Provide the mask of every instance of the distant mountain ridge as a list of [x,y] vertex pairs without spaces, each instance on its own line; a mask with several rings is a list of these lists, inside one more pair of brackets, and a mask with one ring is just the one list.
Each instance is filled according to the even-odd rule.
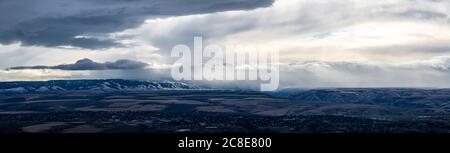
[[133,80],[111,79],[107,79],[103,80],[61,80],[39,81],[32,81],[10,82],[0,82],[0,93],[19,93],[42,92],[49,92],[72,91],[134,91],[157,90],[179,90],[200,89],[199,87],[188,84],[182,82],[172,81],[153,81]]
[[366,104],[373,104],[389,106],[416,107],[416,108],[437,107],[446,108],[450,106],[450,89],[430,89],[408,88],[333,88],[327,89],[291,89],[279,91],[280,92],[271,93],[272,96],[286,98],[293,101],[314,102],[324,102],[343,103]]

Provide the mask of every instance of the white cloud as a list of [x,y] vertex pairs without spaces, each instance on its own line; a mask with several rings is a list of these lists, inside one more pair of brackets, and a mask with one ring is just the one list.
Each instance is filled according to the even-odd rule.
[[[259,9],[248,11],[236,11],[207,14],[155,19],[148,20],[138,28],[124,31],[115,34],[148,41],[154,46],[161,49],[162,54],[168,53],[175,44],[191,44],[194,36],[203,36],[209,43],[254,45],[271,44],[280,47],[285,54],[298,54],[290,58],[307,58],[311,60],[344,60],[348,58],[366,60],[383,60],[384,52],[372,52],[376,49],[390,50],[396,54],[402,54],[402,56],[416,56],[409,58],[403,58],[407,60],[420,56],[418,52],[428,52],[436,44],[442,44],[448,42],[450,38],[447,34],[450,30],[448,14],[450,14],[450,3],[443,1],[439,2],[433,1],[385,0],[378,1],[332,0],[309,1],[305,0],[277,0],[273,7]],[[450,53],[450,50],[441,47],[442,52],[424,57],[440,56]],[[326,52],[328,57],[317,57],[315,52]],[[410,48],[406,52],[402,50],[394,51],[396,46],[403,46],[403,49]],[[395,62],[393,59],[388,62]]]

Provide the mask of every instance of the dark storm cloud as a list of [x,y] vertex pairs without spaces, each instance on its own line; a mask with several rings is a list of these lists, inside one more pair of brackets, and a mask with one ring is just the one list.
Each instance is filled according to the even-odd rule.
[[73,64],[65,64],[54,66],[25,66],[13,67],[6,69],[9,70],[14,70],[35,69],[55,69],[72,71],[79,70],[131,70],[142,69],[149,65],[148,64],[142,62],[130,60],[126,60],[124,59],[113,62],[98,63],[93,61],[89,59],[82,59]]
[[0,3],[0,43],[5,44],[20,42],[24,45],[35,45],[52,47],[65,45],[86,48],[105,48],[118,45],[116,41],[106,38],[75,37],[81,35],[89,35],[104,36],[108,33],[115,32],[138,26],[147,18],[156,17],[179,16],[197,14],[218,12],[232,10],[248,10],[271,5],[274,0],[130,0],[80,0],[76,1],[72,0],[2,0]]

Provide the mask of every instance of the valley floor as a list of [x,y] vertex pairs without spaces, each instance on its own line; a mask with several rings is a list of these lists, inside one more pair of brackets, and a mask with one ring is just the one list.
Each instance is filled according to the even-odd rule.
[[165,90],[126,92],[65,92],[0,94],[0,132],[7,133],[19,133],[23,132],[36,133],[54,132],[59,133],[94,133],[139,132],[150,133],[161,132],[165,133],[180,132],[242,132],[299,133],[450,133],[450,112],[448,90],[440,91],[413,90],[407,89],[336,89],[332,90],[302,91],[285,93],[265,93],[248,91],[192,90]]
[[180,132],[209,133],[216,132],[261,133],[450,133],[450,122],[442,120],[388,121],[348,117],[330,116],[272,116],[244,115],[224,113],[172,113],[150,112],[61,112],[59,113],[19,114],[0,115],[0,131],[4,133],[20,133],[24,132],[35,133],[175,133]]

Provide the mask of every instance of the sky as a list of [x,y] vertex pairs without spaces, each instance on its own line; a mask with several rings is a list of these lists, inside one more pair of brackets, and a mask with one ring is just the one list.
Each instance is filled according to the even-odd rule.
[[0,81],[15,81],[69,79],[100,79],[111,78],[152,80],[170,79],[168,72],[174,59],[170,57],[171,49],[178,44],[192,44],[194,37],[202,36],[205,43],[224,45],[236,44],[253,46],[268,45],[280,48],[280,88],[358,87],[407,87],[450,88],[450,1],[440,0],[380,0],[376,1],[362,0],[226,0],[96,0],[42,0],[38,2],[31,0],[1,0],[0,8]]

